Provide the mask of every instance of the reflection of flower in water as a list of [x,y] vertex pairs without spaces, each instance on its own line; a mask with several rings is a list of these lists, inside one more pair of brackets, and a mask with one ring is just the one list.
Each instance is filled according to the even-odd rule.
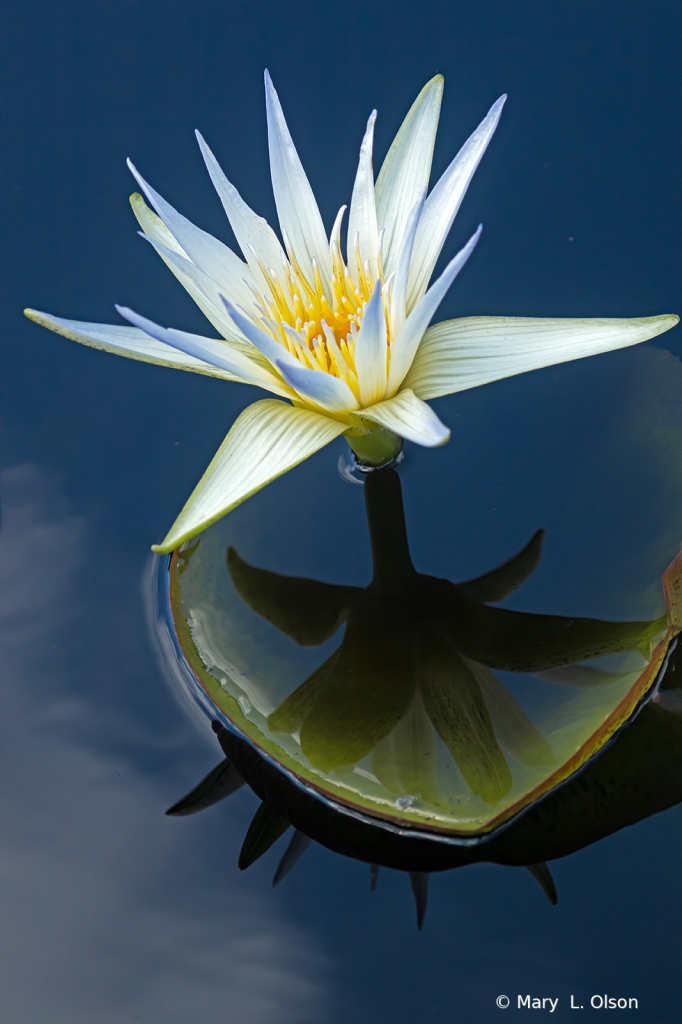
[[465,192],[497,125],[505,97],[498,100],[426,198],[443,86],[442,75],[435,76],[417,97],[387,155],[375,185],[372,167],[374,111],[368,121],[351,199],[345,263],[342,256],[341,229],[345,206],[340,208],[329,238],[285,121],[278,97],[266,72],[266,96],[271,175],[284,248],[270,226],[244,203],[200,135],[201,151],[246,262],[179,214],[129,165],[156,214],[137,193],[130,200],[145,237],[198,304],[221,338],[207,338],[160,326],[128,309],[117,307],[132,327],[71,321],[29,309],[25,313],[36,322],[76,341],[127,357],[255,385],[280,398],[256,402],[241,414],[157,552],[170,552],[276,478],[343,433],[362,462],[385,466],[397,454],[404,438],[428,447],[444,444],[451,433],[425,401],[540,367],[639,343],[673,327],[678,317],[662,316],[626,320],[471,317],[427,326],[479,239],[480,228],[429,289],[429,281]]
[[487,575],[459,585],[417,573],[409,557],[398,475],[393,470],[370,473],[365,485],[375,576],[367,588],[344,587],[271,573],[248,565],[230,548],[227,563],[237,592],[252,609],[304,647],[322,644],[345,622],[346,631],[340,647],[268,717],[270,731],[300,733],[301,748],[311,764],[324,773],[343,770],[370,754],[373,773],[406,807],[417,794],[428,803],[443,804],[436,781],[436,730],[472,791],[493,807],[512,787],[512,774],[504,752],[531,769],[556,764],[552,749],[512,695],[490,669],[539,673],[621,651],[636,650],[648,658],[651,640],[666,621],[623,623],[516,612],[489,607],[518,587],[537,566],[543,535],[539,532],[519,555]]

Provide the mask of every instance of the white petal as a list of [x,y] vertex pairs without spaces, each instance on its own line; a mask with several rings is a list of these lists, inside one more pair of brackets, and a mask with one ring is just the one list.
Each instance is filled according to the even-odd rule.
[[281,227],[288,237],[297,260],[308,279],[312,281],[312,258],[317,260],[325,290],[330,288],[330,267],[327,238],[317,204],[288,130],[277,94],[266,70],[265,78],[269,152],[273,190]]
[[341,248],[340,233],[343,216],[348,206],[343,205],[339,210],[335,219],[330,236],[329,245],[330,243],[330,263],[331,261],[331,247],[335,244],[341,254]]
[[248,290],[244,282],[244,278],[251,279],[248,268],[239,257],[220,241],[197,227],[181,215],[152,188],[146,182],[137,171],[129,159],[127,165],[161,218],[191,261],[226,290],[244,300],[248,294]]
[[443,89],[443,77],[437,74],[422,90],[409,111],[387,154],[376,182],[375,193],[378,227],[385,230],[383,250],[383,266],[386,277],[395,269],[409,215],[418,199],[427,190]]
[[406,319],[406,304],[407,288],[410,264],[415,237],[424,204],[425,195],[421,195],[410,214],[406,227],[405,234],[395,273],[395,281],[392,288],[390,308],[391,320],[391,330],[393,338],[397,336]]
[[291,397],[291,392],[275,374],[265,372],[254,362],[222,341],[207,338],[174,329],[164,328],[150,320],[141,316],[128,308],[116,305],[117,312],[136,327],[163,343],[172,346],[188,355],[212,365],[232,375],[237,379],[263,387],[285,397]]
[[370,261],[371,280],[375,280],[379,275],[377,260],[378,244],[378,235],[372,160],[374,126],[377,111],[373,111],[369,119],[361,147],[358,167],[353,190],[349,215],[347,251],[347,264],[354,282],[358,285],[358,276],[354,248],[355,235],[359,234],[359,249],[363,268],[366,260]]
[[251,246],[255,249],[265,267],[274,270],[281,284],[285,284],[281,271],[284,251],[275,233],[264,218],[257,215],[242,199],[238,192],[225,176],[216,159],[200,133],[197,130],[196,135],[205,163],[214,186],[220,198],[238,243],[261,290],[270,291],[270,282],[263,274],[253,253]]
[[427,399],[482,385],[492,381],[527,371],[640,343],[667,331],[679,321],[675,314],[632,319],[568,319],[493,317],[469,317],[436,324],[426,332],[404,383],[422,398]]
[[363,407],[371,405],[382,400],[386,391],[387,333],[381,290],[381,282],[377,280],[372,295],[366,306],[355,347],[354,358],[360,392],[360,402]]
[[396,396],[361,411],[357,415],[377,423],[401,437],[427,447],[435,447],[443,444],[449,440],[450,431],[439,419],[430,407],[422,401],[409,389],[405,389]]
[[393,396],[400,386],[412,364],[429,322],[453,281],[468,260],[480,237],[482,229],[481,225],[466,245],[451,261],[440,276],[412,311],[392,344],[387,393]]
[[[143,237],[152,244],[167,266],[189,294],[216,330],[229,340],[236,340],[238,336],[233,324],[226,315],[221,301],[218,307],[209,296],[214,296],[217,287],[216,283],[191,262],[182,248],[157,215],[150,210],[142,196],[136,193],[129,198],[136,217],[144,232]],[[252,301],[250,294],[246,289],[247,301]]]
[[484,120],[470,137],[434,187],[425,204],[414,246],[408,284],[408,312],[417,303],[425,291],[442,248],[472,178],[496,128],[506,99],[504,94],[493,106]]
[[228,380],[241,380],[242,378],[186,354],[154,339],[139,329],[129,327],[67,320],[27,308],[25,315],[34,322],[49,329],[62,336],[94,348],[140,361],[196,372]]
[[332,412],[340,412],[359,409],[359,405],[349,386],[343,381],[325,372],[304,367],[299,363],[293,365],[279,361],[276,365],[285,381],[304,399],[312,401],[323,409]]
[[296,408],[280,401],[267,399],[250,405],[238,418],[162,544],[154,547],[157,552],[168,553],[224,515],[267,484],[311,455],[347,429],[347,425],[312,411]]
[[257,364],[267,373],[271,372],[272,366],[246,339],[226,313],[220,289],[213,280],[179,252],[169,249],[165,245],[145,235],[141,236],[151,243],[169,268],[185,288],[210,322],[229,344],[232,350],[237,350]]
[[189,258],[186,252],[158,215],[149,207],[140,193],[133,193],[129,199],[133,212],[145,235],[163,245],[168,249],[184,257]]
[[[221,287],[213,278],[206,274],[196,265],[180,254],[167,248],[159,242],[140,232],[142,237],[152,245],[187,290],[204,314],[218,331],[229,341],[244,341],[242,336],[225,312],[221,297],[225,293],[230,294],[229,289]],[[237,301],[233,292],[230,296],[232,301]],[[253,306],[253,296],[248,293],[251,304]]]
[[285,348],[268,333],[260,328],[247,316],[241,310],[237,308],[223,296],[222,300],[231,318],[239,329],[257,350],[265,356],[274,367],[280,362],[296,367],[300,365],[297,359]]

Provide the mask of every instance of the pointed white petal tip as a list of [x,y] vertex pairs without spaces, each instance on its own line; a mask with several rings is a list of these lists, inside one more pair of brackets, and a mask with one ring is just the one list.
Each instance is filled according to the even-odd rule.
[[426,332],[404,381],[404,386],[412,389],[423,399],[433,398],[489,383],[496,380],[548,366],[616,350],[645,342],[669,330],[677,324],[679,318],[671,313],[657,316],[627,319],[599,318],[565,319],[509,317],[470,317],[436,324]]
[[276,400],[268,399],[250,405],[238,418],[162,544],[153,546],[154,551],[161,554],[170,553],[184,542],[202,531],[263,487],[313,454],[347,429],[345,424],[310,410],[304,410]]

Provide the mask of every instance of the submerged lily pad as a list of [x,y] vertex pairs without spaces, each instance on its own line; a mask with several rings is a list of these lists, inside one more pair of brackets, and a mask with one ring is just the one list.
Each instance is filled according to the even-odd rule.
[[[540,531],[516,557],[481,577],[458,585],[416,572],[409,554],[399,478],[393,470],[369,474],[365,494],[374,568],[372,583],[363,588],[285,576],[248,564],[236,550],[229,519],[216,523],[193,547],[175,552],[170,563],[170,603],[178,642],[197,682],[228,723],[272,763],[315,796],[390,827],[411,829],[457,843],[485,837],[575,774],[610,741],[653,693],[671,642],[682,628],[682,558],[677,559],[662,578],[669,614],[655,621],[617,622],[512,611],[491,606],[519,587],[538,565],[543,538]],[[344,624],[345,631],[334,649],[334,635]],[[317,660],[309,649],[326,645]]]

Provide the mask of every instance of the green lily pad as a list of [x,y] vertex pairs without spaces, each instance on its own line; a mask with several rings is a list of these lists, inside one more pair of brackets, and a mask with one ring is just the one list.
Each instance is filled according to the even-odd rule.
[[605,747],[650,696],[673,639],[682,630],[682,555],[662,577],[669,615],[654,621],[621,622],[514,611],[491,606],[521,585],[539,564],[543,534],[539,532],[518,555],[478,579],[459,584],[418,573],[410,559],[399,478],[393,470],[370,473],[364,486],[375,576],[366,588],[276,574],[265,566],[253,566],[240,555],[229,517],[207,530],[191,552],[177,551],[170,561],[170,602],[178,641],[196,680],[216,708],[261,754],[311,793],[377,821],[456,842],[486,836],[569,779]]

